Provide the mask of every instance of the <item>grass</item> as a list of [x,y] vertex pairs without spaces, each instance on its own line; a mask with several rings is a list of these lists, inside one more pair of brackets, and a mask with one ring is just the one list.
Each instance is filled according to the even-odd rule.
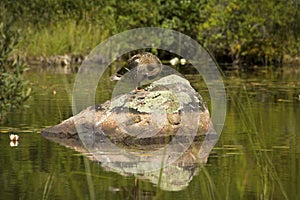
[[234,113],[236,118],[228,118],[225,126],[230,128],[224,131],[224,135],[221,136],[217,145],[213,150],[217,155],[217,159],[214,158],[214,153],[210,156],[208,163],[202,167],[199,175],[194,178],[189,187],[194,189],[185,191],[185,196],[198,197],[202,199],[276,199],[287,199],[294,194],[288,194],[289,189],[285,187],[283,177],[280,173],[280,166],[273,161],[272,152],[268,144],[269,140],[272,139],[271,131],[265,132],[265,125],[264,114],[260,112],[252,103],[249,92],[244,84],[239,84],[241,89],[236,93],[236,88],[232,92],[230,87],[227,87],[227,94],[230,99],[228,107],[231,109],[228,114]]
[[[245,148],[246,151],[250,152],[253,157],[255,164],[258,178],[256,181],[256,192],[258,199],[272,199],[274,194],[274,188],[278,188],[278,190],[281,194],[284,199],[288,199],[286,192],[282,185],[281,181],[274,165],[268,154],[264,149],[267,149],[266,144],[264,137],[265,134],[263,128],[263,120],[261,115],[256,116],[250,101],[245,85],[243,86],[243,94],[242,95],[246,97],[246,102],[242,102],[239,97],[231,94],[234,106],[239,114],[240,119],[246,132],[249,144]],[[249,162],[246,160],[250,158],[245,157],[245,162]],[[246,109],[247,105],[249,108]],[[244,188],[240,188],[243,190]]]
[[23,40],[19,44],[19,53],[24,55],[22,56],[41,56],[62,55],[71,53],[74,54],[86,54],[102,41],[109,36],[109,32],[105,30],[99,25],[97,25],[78,23],[74,20],[68,20],[59,22],[38,30],[34,27],[30,27],[22,31],[27,34],[23,36]]

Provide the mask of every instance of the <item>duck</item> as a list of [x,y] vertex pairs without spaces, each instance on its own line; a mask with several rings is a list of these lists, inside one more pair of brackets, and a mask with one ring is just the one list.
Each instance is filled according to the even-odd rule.
[[134,55],[127,62],[127,66],[121,68],[117,70],[116,74],[112,75],[110,78],[111,81],[117,81],[122,79],[122,76],[131,71],[134,70],[133,77],[136,91],[140,91],[141,83],[142,81],[151,80],[158,76],[161,73],[162,69],[162,64],[159,58],[153,54],[149,52],[145,52]]

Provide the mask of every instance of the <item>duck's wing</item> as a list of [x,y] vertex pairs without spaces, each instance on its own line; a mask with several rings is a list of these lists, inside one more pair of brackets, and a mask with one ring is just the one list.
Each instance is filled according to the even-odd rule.
[[146,74],[148,78],[149,79],[153,79],[159,75],[161,73],[162,69],[162,64],[160,63],[154,63],[152,64],[147,64],[147,66],[145,68]]

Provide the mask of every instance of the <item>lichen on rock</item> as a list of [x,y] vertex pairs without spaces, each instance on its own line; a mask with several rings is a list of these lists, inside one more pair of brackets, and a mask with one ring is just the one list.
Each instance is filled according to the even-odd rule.
[[179,105],[178,99],[176,97],[172,92],[167,90],[168,91],[155,91],[145,92],[143,93],[144,97],[140,97],[138,96],[134,97],[125,103],[124,107],[137,110],[138,112],[145,113],[152,113],[155,111],[159,110],[163,111],[164,110],[168,113],[172,113],[176,112],[180,108]]
[[[165,110],[169,114],[178,112],[181,109],[186,105],[193,104],[197,104],[199,107],[199,103],[204,103],[201,96],[199,100],[199,95],[191,86],[187,80],[177,75],[169,75],[158,80],[152,83],[143,91],[136,93],[124,94],[114,97],[111,103],[111,109],[122,111],[125,109],[132,109],[138,112],[143,113],[152,113],[158,110]],[[200,105],[202,107],[206,105]]]

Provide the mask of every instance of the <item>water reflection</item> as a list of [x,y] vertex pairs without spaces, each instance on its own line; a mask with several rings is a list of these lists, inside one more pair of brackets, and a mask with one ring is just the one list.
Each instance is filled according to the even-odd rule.
[[[47,140],[40,136],[41,130],[48,126],[52,126],[72,116],[70,100],[68,95],[74,80],[74,75],[48,72],[31,73],[27,74],[33,86],[34,93],[22,109],[13,111],[5,124],[1,125],[0,132],[0,189],[1,199],[94,199],[139,199],[222,199],[226,196],[230,199],[295,199],[299,198],[300,162],[299,134],[300,130],[300,109],[298,97],[300,93],[300,70],[286,67],[282,70],[269,70],[243,73],[230,71],[226,73],[226,88],[228,92],[228,109],[225,128],[216,146],[211,152],[207,164],[195,166],[171,166],[169,173],[173,170],[184,174],[185,179],[176,183],[179,176],[175,175],[176,180],[168,180],[180,186],[180,192],[160,191],[157,186],[157,174],[150,175],[146,178],[142,175],[131,176],[125,172],[122,176],[117,172],[112,172],[108,165],[102,167],[96,162],[91,162],[87,159],[88,155],[83,156],[70,149]],[[109,82],[104,81],[97,88],[97,102],[103,102],[110,98],[113,87]],[[209,103],[209,94],[205,87],[196,75],[188,75],[188,79],[205,100]],[[9,136],[12,132],[20,136],[19,146],[13,148],[9,146],[10,141]],[[254,120],[245,123],[245,116],[252,116]],[[235,105],[237,101],[243,106],[244,113]],[[57,91],[56,95],[52,95],[53,87]],[[258,132],[254,132],[253,123]]]
[[[191,146],[174,162],[170,164],[162,161],[164,160],[157,160],[153,162],[143,161],[136,161],[117,152],[112,155],[111,149],[101,149],[101,154],[99,150],[96,153],[88,152],[77,139],[71,138],[67,139],[63,137],[60,138],[55,135],[55,136],[48,132],[43,132],[43,135],[48,139],[74,149],[82,153],[88,153],[87,156],[93,161],[100,161],[100,165],[106,169],[124,176],[128,176],[133,175],[137,178],[142,179],[146,179],[159,186],[161,189],[171,191],[179,191],[187,187],[189,183],[199,171],[199,167],[207,162],[210,152],[217,141],[218,136],[211,126],[206,136],[196,137]],[[153,166],[156,162],[162,167],[159,169],[153,170]],[[140,153],[140,156],[150,156],[146,153]],[[154,145],[148,145],[148,148],[155,148]],[[98,138],[94,138],[95,141],[102,140]],[[179,148],[175,146],[174,149]],[[97,137],[101,137],[99,134]],[[172,144],[177,145],[179,144]]]

